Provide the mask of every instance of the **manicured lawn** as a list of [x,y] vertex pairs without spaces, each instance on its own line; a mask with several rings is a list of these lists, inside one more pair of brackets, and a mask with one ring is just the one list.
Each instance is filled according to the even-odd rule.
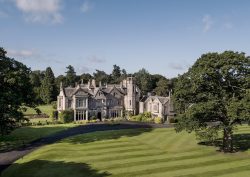
[[58,176],[63,177],[69,176],[74,177],[89,177],[93,176],[98,177],[110,176],[125,177],[157,177],[212,177],[216,176],[227,177],[246,177],[250,176],[250,137],[250,127],[244,126],[239,128],[238,132],[242,145],[244,145],[244,151],[231,154],[224,154],[216,151],[216,148],[206,146],[198,145],[194,135],[183,133],[176,134],[174,129],[139,129],[99,132],[75,136],[70,138],[65,139],[55,144],[46,146],[24,157],[11,166],[3,173],[3,177],[26,177],[30,176],[41,177],[43,176],[50,177]]
[[19,147],[28,143],[36,139],[55,133],[60,131],[65,130],[71,127],[76,126],[75,124],[59,124],[57,125],[36,126],[32,126],[19,128],[15,130],[8,135],[4,136],[0,136],[0,151],[4,151]]
[[[41,105],[36,107],[39,108],[41,112],[47,114],[49,117],[50,115],[54,109],[53,109],[52,105]],[[26,112],[24,112],[25,115],[30,114],[36,114],[36,112],[33,108],[27,107],[25,108],[27,108]]]

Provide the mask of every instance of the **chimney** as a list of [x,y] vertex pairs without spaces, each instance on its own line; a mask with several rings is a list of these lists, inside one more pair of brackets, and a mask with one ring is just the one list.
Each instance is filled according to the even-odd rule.
[[89,79],[88,84],[88,88],[89,90],[91,86],[90,81]]
[[102,88],[102,83],[103,82],[99,81],[99,88]]
[[92,85],[95,89],[96,87],[96,83],[95,79],[92,79]]
[[63,89],[63,84],[61,80],[60,85],[60,91],[64,90]]

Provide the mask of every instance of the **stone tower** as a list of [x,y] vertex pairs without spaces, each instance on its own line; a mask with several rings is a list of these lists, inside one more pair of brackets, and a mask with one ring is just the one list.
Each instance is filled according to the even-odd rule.
[[127,94],[124,99],[125,105],[125,109],[128,111],[132,112],[134,115],[136,112],[136,85],[133,77],[127,77],[126,81],[125,79],[126,86],[125,86],[127,89]]

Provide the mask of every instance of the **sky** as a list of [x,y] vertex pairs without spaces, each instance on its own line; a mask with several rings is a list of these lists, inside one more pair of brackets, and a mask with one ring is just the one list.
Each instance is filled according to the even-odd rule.
[[185,72],[202,54],[210,52],[221,52],[228,50],[243,52],[250,55],[250,0],[245,0],[0,0],[0,46],[7,50],[8,56],[24,63],[33,70],[44,70],[50,65],[56,75],[65,74],[66,66],[72,65],[78,74],[87,73],[92,73],[97,69],[111,73],[114,63],[132,73],[144,68],[153,74],[161,74],[169,78],[175,77]]

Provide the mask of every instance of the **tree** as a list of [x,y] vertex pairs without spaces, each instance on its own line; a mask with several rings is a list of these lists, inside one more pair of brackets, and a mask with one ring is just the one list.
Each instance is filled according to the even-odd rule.
[[233,135],[235,126],[244,122],[250,122],[250,92],[249,94],[250,86],[250,57],[246,57],[244,53],[226,51],[220,54],[216,53],[210,53],[202,55],[189,70],[187,73],[182,76],[181,80],[184,81],[182,84],[178,83],[175,90],[175,100],[178,102],[183,102],[188,105],[189,105],[183,114],[178,115],[179,120],[175,130],[179,131],[186,130],[189,132],[194,131],[199,135],[200,132],[208,133],[212,130],[218,133],[221,129],[223,133],[222,145],[221,149],[225,152],[233,152]]
[[169,95],[169,90],[170,92],[168,80],[165,78],[163,78],[159,80],[156,84],[156,89],[155,87],[154,92],[157,94],[155,95],[163,96],[165,97]]
[[31,71],[30,76],[30,81],[32,85],[33,91],[35,95],[34,101],[38,104],[42,103],[41,95],[40,91],[41,93],[41,84],[44,77],[44,72],[42,72],[39,70],[35,71]]
[[81,75],[80,78],[83,83],[87,83],[91,78],[92,80],[92,78],[91,74],[87,73],[85,73]]
[[110,81],[111,80],[109,75],[107,74],[106,73],[106,72],[99,70],[95,70],[97,71],[93,73],[93,76],[97,83],[99,83],[101,81],[103,83],[109,83]]
[[42,99],[44,103],[49,104],[56,99],[57,94],[55,82],[55,78],[52,70],[49,66],[47,69],[46,67],[45,76],[43,80],[42,79],[41,90],[41,99]]
[[152,91],[152,77],[149,72],[145,69],[144,68],[138,71],[139,72],[134,73],[135,79],[138,86],[144,95],[145,95],[149,92]]
[[22,112],[22,105],[30,106],[34,106],[33,100],[34,96],[29,76],[31,71],[22,63],[8,57],[6,55],[7,52],[2,48],[0,48],[0,131],[1,135],[8,133],[16,127],[24,118]]
[[121,70],[119,66],[115,65],[113,65],[113,70],[111,75],[112,81],[112,83],[119,83],[121,78]]
[[73,66],[69,65],[70,66],[66,67],[67,71],[66,72],[66,84],[64,85],[69,86],[74,86],[76,81],[76,73]]
[[55,83],[57,92],[59,93],[60,87],[61,82],[62,84],[63,85],[61,86],[66,87],[66,80],[65,76],[61,75],[59,75],[59,76],[55,78]]

